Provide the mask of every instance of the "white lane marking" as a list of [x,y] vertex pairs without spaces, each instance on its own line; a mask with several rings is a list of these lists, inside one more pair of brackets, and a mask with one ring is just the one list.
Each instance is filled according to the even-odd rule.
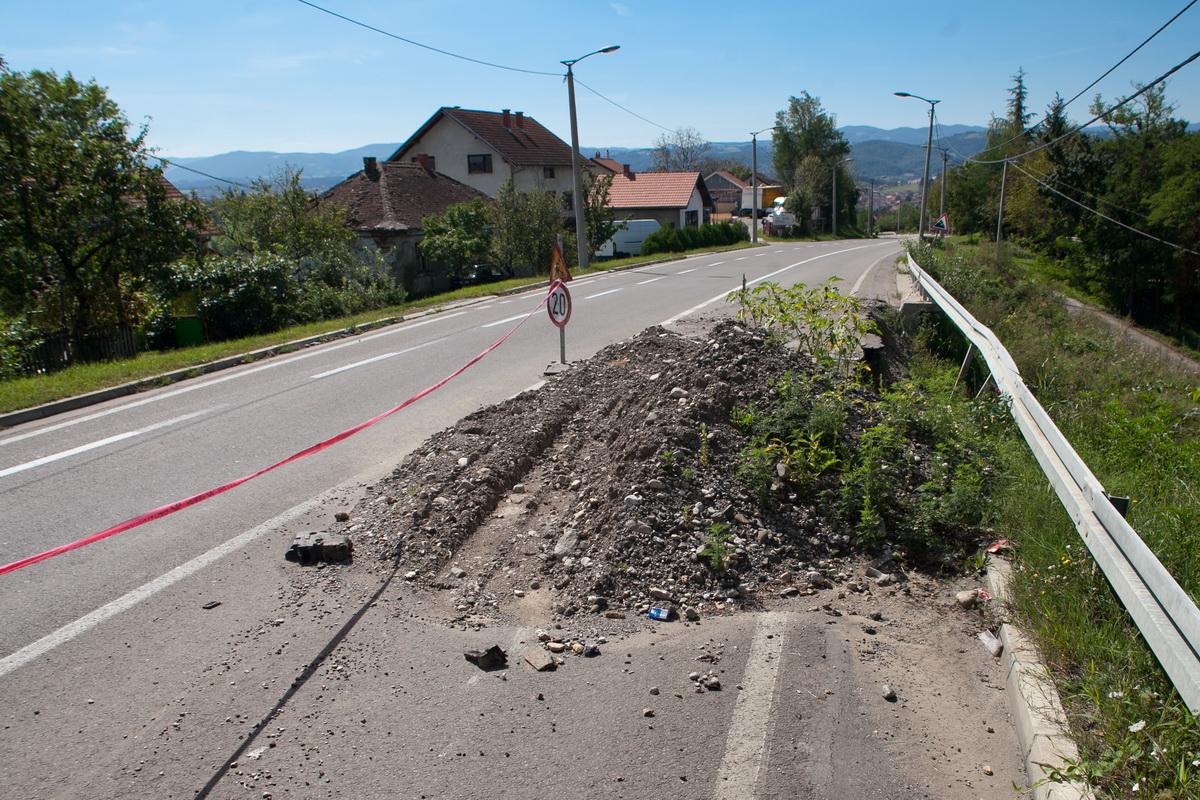
[[310,376],[312,380],[320,379],[396,356],[401,355],[446,341],[451,337],[441,337],[436,339],[404,349],[379,355]]
[[583,299],[587,300],[597,298],[606,295],[621,291],[622,287],[617,288],[608,290],[584,297],[586,298]]
[[735,261],[740,261],[745,260],[749,257],[747,256],[743,256],[745,257],[740,257],[735,259]]
[[851,289],[850,294],[856,296],[865,280],[872,271],[874,267],[886,260],[891,254],[888,254],[873,262],[859,277]]
[[341,491],[361,481],[362,476],[357,476],[352,480],[289,509],[259,525],[238,535],[76,620],[9,655],[0,660],[0,678],[9,673],[87,632],[98,625],[195,573],[212,563],[244,547],[265,533],[273,531],[336,496]]
[[[747,286],[772,278],[793,268],[820,259],[870,247],[883,246],[891,243],[880,243],[861,246],[823,253],[792,264],[770,273],[746,282]],[[725,298],[732,291],[741,288],[742,284],[738,284],[726,291],[692,307],[664,321],[660,325],[667,326],[673,324],[679,320]]]
[[481,325],[480,328],[489,328],[515,321],[523,318],[529,316],[529,313],[527,312],[496,321]]
[[667,276],[661,276],[649,279],[638,282],[634,285],[644,285],[649,284],[663,279]]
[[221,407],[220,405],[176,417],[134,430],[115,435],[89,443],[0,470],[0,478],[21,472],[125,440],[189,420],[207,413]]
[[495,305],[503,305],[508,304],[512,302],[511,300],[503,300],[505,301],[500,301]]
[[723,261],[719,261],[713,262],[707,265],[708,266],[715,266],[720,265],[727,262]]
[[696,268],[691,268],[693,269],[689,269],[678,272],[677,275],[684,275],[696,271]]
[[786,616],[778,612],[768,612],[759,617],[749,651],[745,670],[740,683],[743,690],[738,693],[728,733],[723,757],[718,769],[714,794],[715,800],[744,800],[755,797],[759,777],[766,769],[768,731],[772,713],[786,627]]
[[316,346],[300,354],[287,358],[275,358],[263,364],[227,374],[208,380],[190,384],[104,410],[46,426],[31,431],[0,439],[0,446],[6,445],[149,404],[252,375],[267,370],[289,365],[296,362],[322,355],[379,338],[404,332],[426,325],[464,315],[465,311],[434,315],[430,319],[398,327],[378,333],[360,337],[352,337],[340,343]]
[[768,253],[767,252],[763,252],[755,255],[755,257],[762,257],[768,255]]

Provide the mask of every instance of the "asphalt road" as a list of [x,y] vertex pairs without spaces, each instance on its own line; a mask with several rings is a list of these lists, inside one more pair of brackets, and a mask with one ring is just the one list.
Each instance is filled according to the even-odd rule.
[[[540,302],[545,290],[535,290],[408,323],[0,432],[0,496],[3,506],[0,564],[94,533],[145,511],[240,477],[371,417],[436,381],[474,357]],[[176,515],[0,578],[0,658],[13,652],[337,484],[387,468],[426,437],[476,409],[519,392],[539,380],[546,365],[557,357],[558,334],[540,308],[501,348],[435,394],[353,438]],[[574,310],[568,333],[568,357],[576,360],[735,288],[745,276],[752,281],[777,272],[771,280],[815,283],[836,275],[850,288],[875,264],[860,292],[894,285],[889,263],[900,248],[895,240],[783,245],[691,258],[654,267],[586,278],[572,283]]]
[[[447,601],[398,581],[380,586],[361,570],[301,570],[279,558],[294,532],[322,527],[430,434],[476,409],[534,385],[557,354],[558,334],[540,309],[492,355],[435,394],[342,444],[168,518],[0,578],[0,797],[333,797],[490,798],[585,793],[590,797],[737,798],[1008,798],[1023,779],[997,665],[973,639],[974,622],[957,609],[946,587],[933,585],[846,599],[833,590],[774,611],[663,626],[637,621],[597,659],[574,659],[556,673],[534,673],[518,662],[540,620],[470,632],[446,627]],[[537,305],[544,289],[445,313],[0,433],[1,563],[31,554],[252,471],[383,411],[467,362]],[[724,294],[746,279],[814,283],[836,274],[865,297],[893,294],[896,241],[777,245],[576,280],[567,354],[574,359],[684,313],[722,309]],[[516,663],[503,675],[482,673],[461,658],[464,648],[506,646]],[[694,694],[687,673],[712,668],[719,672],[726,691]],[[882,617],[877,635],[862,632],[868,611]],[[897,704],[880,697],[881,681],[899,687]]]

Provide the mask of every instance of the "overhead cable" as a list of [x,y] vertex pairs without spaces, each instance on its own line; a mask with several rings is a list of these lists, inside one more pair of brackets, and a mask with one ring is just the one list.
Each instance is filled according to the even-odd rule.
[[1197,51],[1162,75],[1141,87],[1138,91],[1132,94],[1085,122],[1055,138],[1039,144],[1021,153],[999,159],[984,159],[972,158],[968,159],[971,163],[986,164],[1000,164],[1006,162],[1011,162],[1037,152],[1081,131],[1088,126],[1105,118],[1115,111],[1148,91],[1200,57],[1200,51]]
[[[1123,64],[1174,22],[1200,0],[1191,0],[1185,6],[1122,58],[1102,74],[1068,100],[1062,104],[1064,109],[1082,96]],[[1045,117],[1042,120],[1027,128],[1015,136],[1003,142],[988,148],[988,150],[999,148],[1025,137],[1032,133],[1045,122]]]
[[653,126],[674,134],[677,130],[662,125],[639,114],[624,106],[596,90],[575,77],[574,81],[577,85],[581,86],[607,102],[631,115]]
[[1146,238],[1150,239],[1177,250],[1193,255],[1200,256],[1200,252],[1195,251],[1136,228],[1113,218],[1072,198],[1039,179],[1020,165],[1013,161],[1012,166],[1043,187],[1074,204],[1105,220]]
[[206,177],[216,181],[247,190],[253,191],[253,188],[229,179],[219,177],[208,173],[167,159],[159,156],[147,153],[148,156],[158,161],[165,166],[170,166]]

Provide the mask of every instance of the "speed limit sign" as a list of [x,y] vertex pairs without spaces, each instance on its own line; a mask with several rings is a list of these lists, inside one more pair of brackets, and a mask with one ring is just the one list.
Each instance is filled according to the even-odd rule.
[[550,285],[546,303],[548,315],[552,323],[561,329],[567,325],[571,316],[572,308],[572,302],[570,294],[565,284],[560,280],[556,280]]

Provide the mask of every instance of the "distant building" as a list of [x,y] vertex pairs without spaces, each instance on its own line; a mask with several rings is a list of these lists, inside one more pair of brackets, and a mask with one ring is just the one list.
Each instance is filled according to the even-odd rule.
[[365,157],[363,170],[352,175],[323,194],[319,202],[340,205],[346,209],[349,224],[359,235],[363,244],[380,251],[393,274],[410,294],[423,295],[449,289],[449,273],[445,265],[433,264],[423,257],[417,246],[423,235],[422,221],[425,216],[443,213],[450,206],[487,195],[472,187],[417,163],[394,161],[378,162],[374,157]]
[[635,173],[626,166],[621,173],[614,175],[609,194],[609,204],[618,219],[655,219],[664,227],[676,227],[697,226],[709,221],[713,210],[713,202],[701,172],[655,172]]
[[564,196],[564,205],[568,205],[573,186],[570,146],[530,116],[504,109],[500,112],[441,107],[424,124],[387,159],[387,163],[422,163],[429,169],[467,185],[491,197],[495,197],[506,180],[512,178],[517,191],[546,190]]

